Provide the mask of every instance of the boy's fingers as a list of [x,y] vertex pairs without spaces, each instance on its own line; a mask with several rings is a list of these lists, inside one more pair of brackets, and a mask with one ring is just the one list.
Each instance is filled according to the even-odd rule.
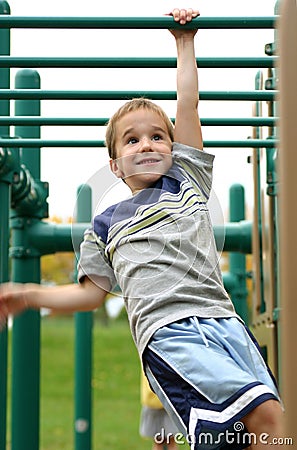
[[194,10],[191,8],[186,9],[182,9],[174,8],[170,14],[171,15],[172,15],[175,21],[180,22],[180,24],[185,24],[186,22],[190,22],[192,19],[200,15],[200,14],[198,10]]
[[185,24],[187,21],[188,14],[188,10],[184,9],[181,9],[179,15],[179,21],[181,25]]
[[191,21],[194,17],[195,18],[200,15],[200,12],[198,10],[188,9],[187,12],[187,21]]
[[6,318],[1,316],[0,317],[0,332],[1,332],[5,329],[7,322]]
[[187,10],[183,9],[174,8],[172,12],[172,15],[175,21],[180,22],[180,24],[185,24],[187,20]]
[[3,327],[4,329],[9,312],[7,306],[3,303],[1,304],[0,313],[0,332]]
[[176,8],[172,10],[171,14],[173,17],[175,21],[179,21],[180,19],[180,10],[177,8]]
[[192,20],[193,16],[193,11],[190,7],[188,10],[187,8],[186,15],[186,19],[188,22]]

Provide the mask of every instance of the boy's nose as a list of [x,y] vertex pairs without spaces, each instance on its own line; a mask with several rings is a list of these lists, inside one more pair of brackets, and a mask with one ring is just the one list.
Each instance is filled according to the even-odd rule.
[[148,138],[143,138],[141,141],[141,146],[140,151],[143,152],[152,151],[151,144],[151,140]]

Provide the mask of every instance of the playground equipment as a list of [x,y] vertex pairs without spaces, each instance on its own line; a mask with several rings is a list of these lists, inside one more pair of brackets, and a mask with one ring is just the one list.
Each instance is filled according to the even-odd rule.
[[[93,99],[102,100],[125,99],[144,95],[155,100],[176,100],[176,92],[102,91],[48,91],[40,89],[39,74],[31,67],[48,67],[161,68],[175,67],[176,60],[172,58],[43,58],[9,56],[11,28],[103,28],[148,29],[178,27],[170,18],[130,18],[12,17],[6,1],[0,1],[0,158],[1,232],[0,281],[40,282],[40,257],[45,254],[76,249],[89,222],[91,214],[89,188],[84,186],[79,189],[77,221],[74,225],[59,225],[46,222],[48,185],[40,180],[40,147],[104,147],[104,141],[78,140],[46,140],[40,138],[40,126],[53,125],[80,125],[103,126],[108,118],[40,118],[40,101],[44,99]],[[244,192],[241,186],[233,186],[230,191],[230,222],[223,227],[215,226],[215,235],[218,245],[224,241],[224,251],[230,252],[229,272],[224,274],[224,282],[237,310],[253,329],[276,376],[280,378],[279,348],[278,341],[280,333],[279,316],[279,270],[277,249],[279,236],[277,222],[278,202],[277,197],[275,111],[274,67],[277,59],[273,52],[274,45],[268,45],[267,56],[259,58],[197,58],[200,68],[233,67],[267,69],[268,75],[264,89],[263,72],[257,74],[255,91],[233,92],[210,91],[200,93],[201,100],[254,101],[254,116],[241,118],[202,118],[202,126],[254,126],[253,139],[216,141],[207,139],[205,147],[253,148],[252,162],[254,167],[255,207],[253,223],[245,221]],[[39,384],[40,320],[38,312],[29,311],[14,320],[12,336],[12,450],[39,450]],[[76,315],[76,347],[75,450],[91,450],[91,350],[92,314],[80,313]],[[223,28],[238,29],[275,28],[277,16],[244,18],[199,18],[199,28]],[[7,329],[0,333],[0,424],[6,424],[7,344]],[[252,303],[248,303],[246,260],[245,255],[253,252],[253,288]],[[9,69],[13,67],[26,68],[17,74],[15,89],[10,89]],[[0,450],[6,446],[6,426],[0,427]],[[269,104],[269,117],[261,117],[263,101]],[[16,101],[15,116],[9,116],[11,99]],[[260,131],[268,126],[269,138],[264,140]],[[15,136],[9,136],[10,125],[16,125]],[[8,253],[11,257],[11,278],[8,269]],[[80,365],[82,347],[85,355],[84,363]],[[11,232],[11,246],[9,250],[9,224]],[[196,26],[194,21],[186,26]]]

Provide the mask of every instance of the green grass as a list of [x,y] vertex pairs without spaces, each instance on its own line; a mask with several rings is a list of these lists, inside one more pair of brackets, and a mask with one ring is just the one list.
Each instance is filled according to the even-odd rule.
[[[151,442],[141,438],[138,433],[140,409],[140,396],[139,392],[140,364],[130,333],[128,325],[126,320],[112,321],[109,326],[104,326],[96,321],[94,327],[93,376],[92,382],[93,390],[93,450],[151,450]],[[41,385],[41,417],[40,450],[70,450],[74,448],[73,424],[74,410],[74,331],[73,318],[45,318],[42,322]]]
[[[110,321],[109,326],[103,325],[103,318],[99,320],[97,312],[93,332],[93,370],[92,379],[93,397],[92,450],[151,450],[153,441],[144,439],[139,435],[140,399],[140,362],[130,332],[125,314],[115,321]],[[41,381],[40,410],[40,450],[74,450],[74,321],[72,317],[47,317],[42,319],[41,330]],[[10,450],[10,403],[8,400],[8,444],[6,450]],[[8,376],[8,399],[10,399],[11,381],[11,362],[9,357]],[[186,444],[181,448],[189,448]]]

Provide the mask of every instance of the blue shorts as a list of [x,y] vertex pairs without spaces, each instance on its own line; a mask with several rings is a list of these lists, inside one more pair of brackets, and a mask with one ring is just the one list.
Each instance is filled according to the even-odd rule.
[[168,413],[186,438],[192,449],[243,449],[250,445],[248,434],[240,420],[258,405],[270,399],[280,400],[275,381],[260,353],[258,345],[248,330],[237,318],[217,319],[204,319],[192,317],[168,325],[157,330],[144,352],[143,358],[144,368],[152,389],[156,392]]

